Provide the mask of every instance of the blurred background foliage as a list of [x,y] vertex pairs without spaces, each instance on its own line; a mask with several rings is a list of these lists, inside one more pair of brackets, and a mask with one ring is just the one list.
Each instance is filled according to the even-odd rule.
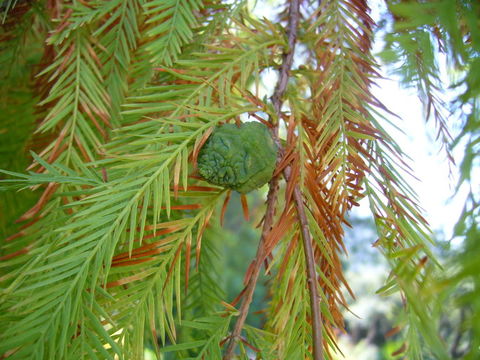
[[[451,91],[461,94],[446,106],[451,112],[449,119],[458,130],[454,135],[454,141],[449,141],[444,129],[439,125],[439,137],[448,152],[455,147],[462,147],[464,156],[460,161],[458,188],[466,186],[469,190],[462,214],[451,214],[459,217],[454,234],[456,242],[444,238],[438,232],[436,252],[444,267],[444,275],[435,287],[440,300],[437,311],[441,314],[440,330],[453,358],[477,359],[480,342],[480,251],[479,207],[478,172],[480,149],[479,97],[480,93],[480,37],[479,2],[443,0],[422,2],[388,1],[389,9],[385,14],[379,29],[384,35],[385,48],[379,56],[405,85],[416,87],[434,121],[440,121],[443,116],[436,93],[445,81],[439,76],[438,51],[446,57],[451,83]],[[387,335],[398,321],[402,300],[399,296],[382,297],[375,293],[385,281],[387,265],[372,245],[377,237],[372,219],[354,215],[350,220],[356,230],[347,230],[345,241],[350,255],[342,260],[348,280],[356,295],[356,299],[350,299],[351,312],[345,311],[348,334],[340,334],[340,342],[346,359],[384,360],[399,358],[394,355],[402,343],[395,334]],[[24,40],[0,37],[0,168],[22,172],[31,161],[30,154],[25,150],[35,128],[36,98],[32,88],[34,68],[41,63],[41,53],[34,29],[41,33],[47,30],[47,24],[37,24],[31,27],[33,33],[18,30]],[[228,207],[223,228],[214,223],[204,236],[205,251],[217,252],[217,292],[222,292],[226,299],[233,299],[243,289],[243,275],[255,253],[260,231],[255,225],[260,222],[266,189],[249,193],[250,221],[243,219],[239,196],[234,193]],[[14,221],[39,198],[38,192],[0,192],[0,237],[4,239],[19,230]],[[269,296],[266,284],[268,277],[260,277],[248,323],[259,328],[266,320],[261,311],[267,307]],[[2,30],[12,36],[7,23]],[[181,336],[188,338],[191,334],[185,329]],[[186,311],[193,311],[198,304],[192,304]],[[435,38],[437,29],[445,36]],[[27,16],[23,25],[30,26]],[[14,42],[22,46],[10,46]],[[464,39],[466,32],[471,38]],[[364,314],[359,318],[355,312]],[[434,27],[440,22],[442,27]]]

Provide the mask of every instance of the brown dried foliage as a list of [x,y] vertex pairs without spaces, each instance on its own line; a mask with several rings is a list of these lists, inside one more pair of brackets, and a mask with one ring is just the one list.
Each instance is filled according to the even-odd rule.
[[[324,329],[332,340],[337,329],[344,330],[344,324],[340,309],[348,305],[341,291],[343,285],[354,296],[343,275],[340,254],[345,252],[343,225],[349,226],[346,217],[349,210],[358,204],[363,195],[362,181],[370,171],[369,161],[374,160],[369,145],[371,141],[379,141],[382,135],[369,120],[370,116],[369,107],[379,105],[369,90],[373,77],[377,75],[372,63],[357,54],[368,54],[371,48],[373,21],[368,14],[368,6],[365,0],[348,0],[341,3],[362,22],[362,27],[356,26],[344,21],[354,38],[354,43],[346,46],[343,39],[338,40],[337,34],[327,31],[320,32],[315,53],[317,61],[316,76],[310,86],[311,94],[311,115],[295,119],[296,125],[290,121],[287,128],[289,136],[284,157],[280,163],[280,168],[291,167],[291,179],[303,180],[302,186],[304,203],[312,220],[317,225],[322,236],[317,236],[315,230],[310,230],[314,236],[314,251],[315,261],[324,278],[319,276],[317,280],[334,320],[322,317]],[[348,57],[350,75],[346,74],[353,80],[355,86],[349,86],[339,100],[339,89],[344,80],[339,74],[339,66],[344,66],[338,57]],[[291,207],[294,181],[289,181],[286,191],[286,208]],[[287,218],[283,214],[272,231],[272,234],[284,227],[293,225],[285,222]],[[289,255],[284,257],[278,276],[296,276],[296,274],[284,274]],[[293,244],[298,244],[298,231],[287,250],[287,255],[292,253]],[[294,135],[295,126],[302,134],[302,140]],[[324,27],[334,32],[335,27]],[[355,46],[354,50],[347,47]],[[341,47],[341,54],[337,51]],[[333,105],[338,107],[332,110]],[[344,111],[338,109],[349,109]]]

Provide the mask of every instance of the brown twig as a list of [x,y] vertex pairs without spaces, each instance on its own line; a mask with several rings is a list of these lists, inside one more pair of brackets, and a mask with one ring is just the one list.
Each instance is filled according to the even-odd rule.
[[281,112],[281,107],[283,103],[283,98],[288,83],[290,70],[292,66],[294,55],[297,36],[297,31],[299,19],[299,0],[291,0],[288,17],[288,27],[287,31],[288,39],[288,50],[284,52],[278,81],[274,90],[272,97],[272,103],[273,103],[276,115],[280,118]]
[[[264,241],[267,235],[270,231],[273,223],[275,207],[277,196],[279,175],[275,175],[269,183],[269,192],[267,198],[267,208],[256,256],[252,264],[252,270],[247,282],[244,295],[240,309],[240,313],[231,336],[224,356],[224,360],[230,360],[233,356],[236,343],[239,338],[248,313],[263,262],[266,256],[265,252]],[[284,52],[278,81],[275,87],[272,97],[272,101],[277,118],[276,124],[271,118],[273,138],[277,145],[279,150],[277,161],[277,165],[284,154],[278,135],[278,122],[281,117],[281,109],[283,102],[283,98],[288,82],[290,70],[293,62],[294,53],[297,35],[297,30],[299,19],[299,0],[291,0],[289,9],[287,34],[288,36],[288,49]]]

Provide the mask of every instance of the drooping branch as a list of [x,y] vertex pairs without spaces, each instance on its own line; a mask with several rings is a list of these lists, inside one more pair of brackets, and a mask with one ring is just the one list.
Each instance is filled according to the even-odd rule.
[[[266,237],[270,231],[273,223],[274,213],[278,189],[278,175],[273,177],[269,184],[269,191],[267,199],[267,208],[256,256],[252,264],[252,270],[247,282],[240,309],[240,313],[231,336],[223,360],[230,360],[234,353],[236,342],[239,338],[248,313],[263,262],[266,257],[264,243]],[[307,275],[312,314],[313,344],[314,360],[323,360],[322,343],[322,333],[321,316],[318,301],[317,279],[311,238],[300,188],[297,184],[294,188],[294,200],[301,228],[307,267]],[[284,52],[278,81],[275,87],[272,97],[272,101],[277,118],[277,122],[270,120],[272,124],[272,135],[279,149],[277,164],[284,154],[284,150],[278,135],[278,122],[281,117],[281,109],[290,74],[294,56],[299,18],[299,0],[292,0],[290,4],[288,15],[288,26],[287,30],[288,40],[288,49]],[[287,166],[283,173],[286,180],[290,181],[291,168]]]
[[[313,353],[315,360],[323,360],[322,339],[322,329],[321,316],[318,299],[317,279],[315,267],[315,260],[313,250],[312,241],[305,212],[305,208],[302,195],[299,186],[295,185],[293,194],[298,217],[300,223],[307,267],[307,278],[309,290],[312,321]],[[275,89],[272,100],[276,114],[280,119],[282,100],[288,82],[289,74],[293,61],[299,17],[299,5],[298,1],[292,1],[290,6],[289,17],[288,40],[289,52],[284,55],[283,62],[281,67],[279,80]],[[284,176],[287,182],[291,181],[290,176],[291,169],[288,165],[284,171]],[[279,148],[283,150],[276,131],[274,138]]]

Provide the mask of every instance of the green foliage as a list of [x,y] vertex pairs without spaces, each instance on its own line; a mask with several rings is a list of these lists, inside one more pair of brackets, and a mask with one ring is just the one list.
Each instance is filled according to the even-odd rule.
[[[179,354],[181,358],[198,359],[198,360],[206,358],[214,360],[222,360],[222,350],[220,345],[228,332],[228,329],[232,314],[224,313],[226,314],[219,314],[206,318],[196,318],[195,321],[182,321],[181,326],[182,329],[191,329],[196,330],[198,335],[196,338],[198,340],[188,342],[186,341],[180,344],[167,346],[161,349],[161,353],[170,353],[172,352],[176,354],[175,359]],[[188,356],[188,353],[192,353],[194,356]],[[182,352],[185,356],[180,355]]]
[[[395,16],[394,32],[388,35],[385,55],[394,50],[390,61],[406,84],[416,84],[420,96],[429,111],[431,104],[435,102],[434,96],[427,94],[446,87],[445,80],[440,78],[438,64],[439,54],[445,56],[450,67],[451,86],[459,95],[449,104],[437,103],[435,112],[438,120],[443,114],[451,113],[451,119],[459,117],[461,129],[454,141],[446,142],[451,147],[465,146],[464,156],[461,162],[458,188],[465,186],[470,188],[463,212],[459,218],[454,235],[464,238],[464,250],[448,266],[450,276],[441,276],[440,280],[431,288],[431,296],[449,297],[464,293],[458,298],[457,306],[472,308],[474,313],[478,313],[480,309],[477,300],[480,296],[478,277],[480,270],[477,259],[480,255],[478,245],[478,223],[480,219],[479,194],[475,187],[476,182],[472,175],[479,163],[478,153],[480,114],[479,104],[480,84],[478,80],[480,75],[479,59],[480,55],[480,6],[478,2],[469,0],[438,0],[440,1],[390,3],[390,9]],[[465,359],[476,359],[479,355],[479,333],[478,322],[473,319],[465,327],[470,330],[471,342]],[[469,288],[466,293],[454,289]],[[439,133],[443,126],[440,122]]]
[[276,164],[277,150],[272,138],[269,133],[268,129],[263,123],[245,123],[238,127],[234,124],[226,124],[214,130],[204,145],[200,150],[198,158],[198,171],[208,182],[236,190],[241,193],[247,193],[265,184],[271,179]]
[[171,66],[181,51],[182,46],[192,41],[194,34],[191,29],[198,26],[198,21],[195,16],[195,12],[199,12],[204,5],[201,1],[174,0],[170,1],[159,0],[146,2],[146,14],[151,17],[145,23],[149,25],[156,25],[151,27],[147,33],[149,39],[149,43],[145,48],[151,56],[150,62],[155,64]]
[[[281,13],[276,24],[252,17],[243,1],[223,3],[216,1],[95,0],[90,2],[72,1],[64,6],[55,1],[44,8],[38,3],[7,1],[1,35],[6,45],[1,47],[0,161],[1,173],[2,231],[9,238],[1,243],[0,354],[12,359],[142,359],[147,345],[161,358],[221,359],[231,325],[239,314],[223,286],[222,243],[225,233],[219,229],[231,193],[222,186],[245,193],[269,181],[274,171],[278,151],[266,126],[258,122],[241,123],[246,115],[269,122],[285,148],[278,172],[285,170],[287,181],[279,181],[279,202],[271,208],[274,223],[259,243],[265,249],[269,305],[262,329],[246,325],[239,344],[239,358],[248,358],[250,351],[265,359],[312,358],[312,326],[305,255],[302,243],[302,225],[312,234],[326,359],[337,351],[335,333],[344,328],[340,309],[347,304],[341,287],[348,286],[342,271],[343,229],[348,211],[367,196],[378,233],[377,247],[390,264],[390,275],[381,292],[386,295],[398,292],[406,299],[401,325],[407,342],[407,356],[421,359],[423,347],[440,359],[448,357],[436,330],[438,311],[432,304],[437,266],[431,252],[429,231],[405,177],[404,154],[376,117],[383,108],[368,90],[377,77],[377,66],[370,52],[373,23],[364,2],[345,0],[305,4],[309,15],[300,14],[298,41],[303,47],[302,66],[291,68],[281,113],[277,113],[266,95],[262,99],[260,85],[264,72],[279,68],[289,50],[285,13]],[[441,79],[436,74],[437,47],[432,43],[433,25],[444,20],[440,39],[462,71],[465,91],[458,100],[472,105],[472,112],[459,139],[469,138],[463,169],[463,181],[471,180],[477,152],[478,86],[475,60],[478,35],[469,12],[479,9],[472,2],[460,2],[460,27],[444,16],[454,0],[441,0],[439,8],[419,4],[421,16],[398,27],[388,38],[386,54],[405,63],[400,70],[406,83],[416,85],[428,108],[433,109],[444,141],[449,141],[435,92]],[[473,258],[461,258],[462,266],[446,284],[471,281],[475,286],[461,300],[476,307],[478,265]],[[472,196],[457,230],[466,236],[467,252],[476,254],[472,239],[477,235],[478,202]],[[261,222],[263,207],[257,206],[255,220]],[[464,46],[465,35],[472,37],[472,46]],[[9,225],[22,213],[19,226]],[[299,206],[304,206],[305,218],[300,215]],[[293,194],[302,198],[294,205]]]

